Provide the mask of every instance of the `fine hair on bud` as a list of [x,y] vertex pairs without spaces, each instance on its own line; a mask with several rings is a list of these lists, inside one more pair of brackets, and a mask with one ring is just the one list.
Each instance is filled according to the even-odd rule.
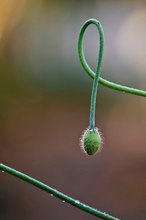
[[92,129],[88,129],[88,127],[83,134],[81,140],[81,147],[86,154],[89,155],[94,155],[98,152],[100,151],[102,143],[101,133],[99,132],[97,128]]

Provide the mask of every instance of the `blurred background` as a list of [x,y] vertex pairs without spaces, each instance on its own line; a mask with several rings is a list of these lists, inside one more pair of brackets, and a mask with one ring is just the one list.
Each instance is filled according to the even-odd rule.
[[[82,133],[88,126],[91,89],[93,80],[86,74],[80,64],[77,52],[77,44],[79,31],[85,20],[93,17],[99,19],[103,26],[105,33],[105,49],[102,76],[114,82],[146,90],[146,1],[130,0],[119,1],[109,0],[79,1],[19,0],[0,1],[0,162],[17,169],[40,180],[62,192],[94,207],[125,220],[145,220],[146,212],[146,140],[145,136],[146,126],[146,98],[135,96],[111,90],[100,85],[97,98],[96,123],[103,134],[104,142],[102,151],[94,157],[88,157],[81,151],[79,140]],[[39,220],[78,219],[91,220],[98,219],[71,206],[24,182],[4,173],[0,173],[0,220],[15,220],[22,219]],[[89,65],[95,70],[98,48],[98,32],[94,26],[90,26],[84,37],[84,49]]]

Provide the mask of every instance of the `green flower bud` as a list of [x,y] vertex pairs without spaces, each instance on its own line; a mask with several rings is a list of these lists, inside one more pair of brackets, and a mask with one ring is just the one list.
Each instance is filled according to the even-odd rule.
[[99,152],[99,151],[101,148],[102,141],[100,132],[99,132],[97,128],[95,129],[91,129],[93,130],[88,129],[85,131],[81,139],[82,148],[85,153],[89,155],[93,155],[98,152]]

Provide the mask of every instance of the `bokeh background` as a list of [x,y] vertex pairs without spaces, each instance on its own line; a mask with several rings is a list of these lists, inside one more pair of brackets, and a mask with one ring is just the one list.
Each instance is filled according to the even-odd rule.
[[[146,89],[146,2],[135,0],[116,1],[112,0],[77,1],[25,0],[6,0],[0,2],[0,161],[40,180],[76,199],[125,220],[142,220],[146,218],[146,115],[146,102],[145,98],[122,93],[100,86],[97,98],[96,123],[105,137],[102,151],[94,157],[88,157],[81,151],[79,141],[82,131],[88,127],[91,89],[93,80],[84,72],[79,61],[77,51],[77,44],[78,36],[81,26],[86,19],[93,17],[99,19],[103,26],[105,33],[105,49],[102,76],[112,81],[141,89]],[[7,220],[39,220],[78,219],[91,220],[98,219],[79,210],[16,178],[4,173],[0,173],[0,220]],[[98,33],[95,27],[91,26],[85,34],[84,43],[85,54],[90,66],[95,70],[98,47]]]

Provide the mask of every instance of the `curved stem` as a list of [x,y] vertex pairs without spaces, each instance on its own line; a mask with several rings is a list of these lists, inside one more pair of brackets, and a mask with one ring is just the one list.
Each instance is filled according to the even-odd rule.
[[97,64],[96,74],[94,76],[94,80],[92,90],[91,100],[90,113],[90,118],[89,129],[94,129],[95,125],[95,116],[96,100],[98,85],[99,78],[101,71],[102,60],[103,56],[104,44],[104,32],[102,27],[100,23],[100,22],[95,19],[90,19],[86,21],[81,29],[79,36],[78,45],[78,51],[81,62],[83,66],[83,67],[87,65],[84,54],[83,47],[83,37],[86,29],[90,24],[94,24],[97,28],[99,33],[99,38],[100,44],[98,57]]
[[24,180],[24,181],[29,183],[37,187],[38,188],[43,190],[66,202],[86,212],[105,220],[119,220],[118,218],[114,217],[100,211],[82,203],[77,200],[74,199],[58,191],[43,183],[33,178],[7,166],[3,164],[0,164],[0,170],[1,170],[19,178],[20,179]]
[[[146,97],[146,91],[142,90],[129,87],[114,83],[102,78],[103,77],[99,77],[99,83],[100,83],[105,86],[109,88],[123,92],[124,92],[140,96],[142,96]],[[83,43],[81,40],[78,45],[78,50],[80,61],[85,71],[86,71],[88,75],[94,79],[96,75],[96,74],[89,66],[86,61],[85,56],[83,50]],[[90,19],[86,22],[89,22],[91,24],[95,24],[95,21],[98,22],[96,19]],[[82,28],[83,28],[86,23],[85,23]],[[80,40],[80,36],[79,34],[79,38]]]

